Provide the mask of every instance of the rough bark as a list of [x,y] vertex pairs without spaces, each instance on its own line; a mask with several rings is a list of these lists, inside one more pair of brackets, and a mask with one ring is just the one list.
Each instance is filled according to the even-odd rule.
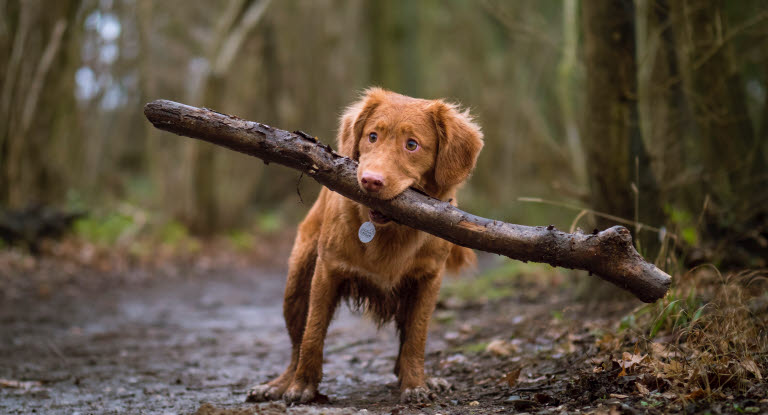
[[479,217],[460,210],[446,202],[435,199],[410,189],[391,200],[381,200],[370,196],[359,188],[356,176],[357,163],[335,152],[312,137],[277,129],[261,123],[244,120],[231,116],[166,100],[158,100],[145,105],[145,114],[155,127],[181,135],[192,137],[260,158],[266,162],[275,162],[301,171],[335,192],[386,214],[397,222],[429,233],[459,245],[504,255],[517,260],[540,262],[567,268],[587,270],[631,292],[644,302],[652,302],[664,296],[671,281],[670,276],[644,260],[634,249],[630,233],[626,228],[618,226],[592,234],[562,232],[552,226],[529,227]]

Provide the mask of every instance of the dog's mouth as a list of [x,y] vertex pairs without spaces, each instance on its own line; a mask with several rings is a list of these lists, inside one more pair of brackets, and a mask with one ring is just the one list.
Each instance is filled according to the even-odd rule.
[[375,210],[370,210],[369,215],[369,219],[376,224],[385,224],[391,221],[391,219],[380,212],[379,212]]

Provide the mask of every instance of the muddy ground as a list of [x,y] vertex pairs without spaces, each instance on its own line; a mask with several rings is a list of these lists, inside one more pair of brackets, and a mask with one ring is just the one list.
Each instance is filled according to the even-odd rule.
[[[610,366],[610,356],[599,352],[595,344],[603,327],[609,327],[639,302],[621,301],[595,306],[575,305],[556,286],[544,293],[518,285],[509,297],[487,301],[440,301],[428,341],[426,362],[428,374],[445,377],[455,388],[428,405],[408,406],[399,404],[396,379],[392,372],[398,344],[391,324],[378,331],[371,322],[343,307],[331,325],[326,345],[324,378],[319,390],[329,395],[330,403],[285,408],[282,403],[250,404],[243,403],[249,386],[269,380],[281,372],[289,356],[290,344],[283,325],[281,307],[284,272],[280,269],[249,268],[202,270],[192,267],[170,273],[139,271],[100,272],[60,269],[54,264],[32,266],[23,279],[5,269],[0,314],[0,383],[0,414],[48,413],[53,414],[125,413],[160,414],[342,413],[445,414],[490,413],[565,413],[582,412],[631,413],[699,412],[704,408],[637,395],[637,376],[616,377],[619,370]],[[484,268],[496,266],[493,259],[484,261]],[[41,277],[45,272],[57,278]]]

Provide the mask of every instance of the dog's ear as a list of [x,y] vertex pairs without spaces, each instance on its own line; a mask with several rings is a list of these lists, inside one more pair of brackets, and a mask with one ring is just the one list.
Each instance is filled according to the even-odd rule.
[[363,133],[363,129],[367,120],[380,104],[386,91],[380,88],[371,88],[366,90],[362,98],[358,101],[347,108],[341,118],[337,143],[340,154],[351,158],[355,160],[359,160],[359,141]]
[[456,105],[437,101],[430,105],[430,112],[434,122],[438,140],[438,148],[435,166],[435,181],[439,188],[445,190],[458,185],[467,179],[475,165],[479,153],[483,146],[483,135],[479,126],[473,122],[468,110],[460,111]]

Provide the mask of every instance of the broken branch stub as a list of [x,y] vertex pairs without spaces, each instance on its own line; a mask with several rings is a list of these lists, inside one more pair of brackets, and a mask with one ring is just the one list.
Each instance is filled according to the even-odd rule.
[[549,226],[530,227],[483,218],[463,211],[449,204],[409,189],[391,200],[376,199],[363,192],[358,185],[356,176],[357,162],[336,153],[331,148],[304,134],[293,133],[202,108],[193,107],[167,100],[158,100],[146,104],[144,111],[147,118],[156,128],[209,142],[271,162],[281,164],[301,171],[335,192],[383,213],[397,222],[434,235],[458,245],[504,255],[515,260],[538,262],[566,268],[586,270],[632,293],[644,302],[653,302],[665,296],[671,282],[670,276],[642,258],[634,248],[629,230],[621,226],[616,226],[594,234],[566,233]]

